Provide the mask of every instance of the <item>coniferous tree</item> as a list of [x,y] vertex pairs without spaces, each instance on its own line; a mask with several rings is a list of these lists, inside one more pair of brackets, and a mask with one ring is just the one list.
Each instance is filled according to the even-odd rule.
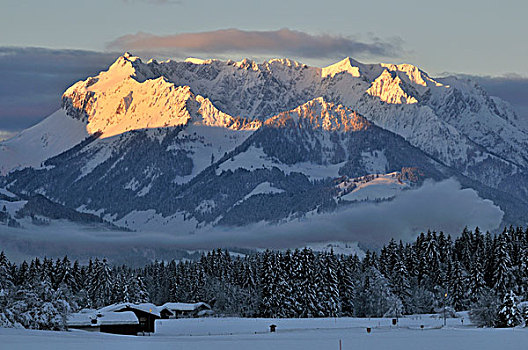
[[477,251],[470,269],[469,277],[468,282],[468,287],[469,302],[473,303],[477,302],[485,287],[483,268],[481,261],[480,255]]
[[13,276],[11,276],[10,272],[9,263],[3,251],[0,254],[0,294],[7,293],[8,289],[12,288],[13,282]]
[[396,263],[393,270],[390,284],[392,292],[399,298],[403,305],[403,310],[409,310],[410,308],[411,287],[408,278],[408,273],[405,265],[402,259],[399,259]]
[[324,317],[337,317],[340,312],[340,306],[339,283],[338,279],[336,258],[332,251],[329,253],[323,255],[322,263],[323,267],[323,276],[324,280],[319,282],[324,286],[323,300]]
[[501,296],[506,294],[509,288],[510,284],[512,280],[511,267],[511,262],[506,235],[502,234],[498,239],[498,243],[494,252],[494,257],[495,264],[493,278],[493,287],[496,293]]
[[262,256],[261,279],[262,283],[261,296],[260,315],[263,317],[278,317],[279,309],[280,308],[279,299],[277,291],[277,263],[274,256],[270,251],[266,251]]
[[341,316],[353,316],[354,312],[354,300],[356,296],[355,291],[356,287],[354,282],[357,278],[356,274],[359,263],[356,263],[357,256],[340,259],[341,260],[338,277],[339,285],[339,292],[341,304]]
[[92,307],[99,308],[108,305],[112,302],[112,296],[111,292],[113,288],[114,281],[111,270],[106,259],[100,261],[96,259],[93,264],[91,275],[89,276],[88,289],[89,300]]
[[295,317],[295,301],[293,297],[293,290],[291,282],[292,277],[290,272],[292,268],[292,259],[291,252],[287,251],[284,255],[279,255],[279,261],[280,267],[278,271],[277,280],[277,292],[279,308],[280,308],[278,312],[279,317]]
[[449,279],[449,296],[450,304],[456,311],[460,311],[464,309],[466,305],[466,292],[465,294],[466,286],[466,282],[462,270],[460,262],[456,261],[454,264],[451,275]]
[[307,248],[294,251],[256,253],[234,258],[226,251],[216,250],[202,255],[199,261],[174,262],[167,263],[156,261],[141,268],[132,268],[125,266],[110,266],[106,260],[91,260],[87,266],[82,266],[76,261],[72,264],[67,257],[60,259],[38,258],[16,265],[8,262],[4,254],[0,254],[0,281],[2,288],[0,295],[0,325],[12,326],[18,324],[28,327],[44,329],[60,329],[64,308],[76,311],[85,307],[99,308],[113,302],[151,302],[162,304],[169,301],[186,302],[207,301],[220,314],[226,315],[279,317],[394,316],[404,313],[430,313],[443,304],[445,290],[449,294],[448,304],[459,310],[470,308],[472,317],[478,325],[488,326],[507,325],[513,312],[510,291],[520,296],[519,301],[527,298],[528,283],[527,272],[528,230],[509,228],[497,236],[466,229],[454,240],[442,233],[429,232],[418,236],[415,242],[406,244],[391,241],[381,249],[379,257],[375,252],[367,251],[364,260],[328,253],[317,253]]
[[298,256],[295,267],[297,279],[296,277],[297,286],[295,296],[297,311],[297,315],[300,317],[315,317],[318,313],[318,305],[316,285],[315,274],[315,257],[313,253],[310,249],[305,248],[298,252]]
[[498,327],[514,327],[521,323],[521,316],[518,311],[515,294],[511,291],[510,291],[504,295],[503,300],[498,313]]

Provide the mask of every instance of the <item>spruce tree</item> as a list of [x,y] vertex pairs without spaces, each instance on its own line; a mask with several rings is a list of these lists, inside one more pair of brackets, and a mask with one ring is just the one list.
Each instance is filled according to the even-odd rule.
[[405,265],[402,259],[400,259],[395,263],[394,269],[392,273],[392,277],[390,280],[390,284],[392,293],[399,298],[403,305],[404,311],[408,312],[410,304],[411,291],[411,287],[408,278],[408,273]]
[[261,278],[262,285],[261,290],[261,303],[259,313],[262,317],[278,317],[279,309],[280,308],[276,282],[277,281],[278,265],[276,261],[276,258],[273,253],[268,250],[262,255]]
[[482,293],[485,287],[484,274],[480,255],[477,251],[470,269],[468,284],[468,292],[469,298],[471,303],[475,303],[478,299]]
[[278,313],[279,317],[295,317],[295,302],[293,294],[292,279],[291,272],[293,267],[292,263],[292,259],[291,252],[287,251],[284,255],[279,255],[279,264],[280,264],[277,277],[277,292],[279,308]]
[[466,305],[466,300],[465,287],[466,283],[465,278],[463,274],[460,262],[456,261],[452,270],[451,276],[449,278],[449,300],[451,305],[456,311],[460,311],[464,309]]
[[105,258],[100,262],[97,258],[93,264],[93,269],[91,275],[89,276],[88,289],[88,294],[90,299],[90,303],[92,307],[98,308],[109,305],[112,301],[112,296],[111,292],[113,288],[114,282],[112,272]]
[[510,284],[512,280],[511,262],[509,253],[507,239],[503,233],[498,239],[498,243],[494,252],[494,257],[495,265],[493,277],[494,282],[493,287],[498,295],[505,295],[510,288]]
[[323,287],[322,300],[320,300],[323,312],[323,316],[328,317],[337,317],[340,312],[340,305],[339,284],[337,272],[337,265],[336,258],[332,250],[330,253],[324,254],[321,260],[323,273],[323,280],[319,282]]
[[355,285],[354,281],[356,280],[354,264],[352,257],[345,257],[341,259],[339,266],[339,273],[338,277],[339,287],[339,291],[341,306],[341,316],[353,316],[354,310],[355,289]]
[[317,316],[319,309],[317,295],[317,285],[319,281],[316,281],[315,276],[315,257],[312,251],[307,248],[300,251],[296,267],[296,280],[297,286],[295,289],[295,297],[298,317],[313,317]]
[[514,327],[521,323],[521,316],[517,308],[516,297],[513,291],[508,291],[504,296],[500,309],[498,313],[498,327]]
[[8,292],[9,289],[12,288],[13,284],[13,276],[11,276],[9,265],[9,262],[3,250],[0,254],[0,295]]

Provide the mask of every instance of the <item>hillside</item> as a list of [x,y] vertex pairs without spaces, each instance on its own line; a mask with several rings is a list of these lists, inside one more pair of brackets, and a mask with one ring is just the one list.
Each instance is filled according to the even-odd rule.
[[[6,175],[1,181],[11,192],[40,194],[78,211],[96,214],[114,223],[134,229],[169,230],[177,223],[179,231],[188,232],[219,226],[242,226],[259,223],[282,223],[317,214],[351,209],[365,202],[388,202],[403,192],[418,189],[426,179],[437,181],[454,178],[464,186],[474,188],[481,197],[492,200],[505,213],[503,223],[523,224],[526,220],[528,185],[528,133],[514,122],[516,117],[507,103],[491,97],[473,82],[453,78],[433,79],[417,67],[406,64],[364,64],[349,58],[324,68],[311,67],[288,59],[276,59],[264,62],[201,60],[146,62],[126,52],[105,71],[71,86],[62,97],[62,110],[10,140],[0,143],[1,171]],[[377,185],[358,185],[366,175],[388,181],[376,180]],[[346,195],[336,183],[356,183]],[[397,184],[391,178],[404,180]]]

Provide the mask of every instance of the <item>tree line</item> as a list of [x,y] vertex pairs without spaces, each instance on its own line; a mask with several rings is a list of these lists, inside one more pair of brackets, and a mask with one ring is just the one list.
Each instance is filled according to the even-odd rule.
[[355,255],[339,255],[332,252],[315,252],[308,248],[292,250],[255,252],[244,256],[232,256],[228,251],[219,249],[204,253],[198,261],[155,261],[141,268],[132,268],[125,266],[111,266],[106,259],[94,259],[83,265],[66,257],[57,260],[36,258],[29,262],[11,263],[4,254],[0,253],[0,326],[58,330],[65,329],[66,314],[86,308],[96,309],[116,302],[150,302],[160,305],[168,301],[187,302],[209,302],[218,315],[249,317],[394,317],[409,314],[442,312],[445,306],[451,312],[470,310],[470,317],[479,326],[506,327],[519,325],[528,319],[528,309],[522,301],[528,300],[528,230],[511,227],[496,235],[466,228],[455,240],[441,232],[421,233],[414,242],[405,243],[392,240],[378,251],[367,251],[362,260]]

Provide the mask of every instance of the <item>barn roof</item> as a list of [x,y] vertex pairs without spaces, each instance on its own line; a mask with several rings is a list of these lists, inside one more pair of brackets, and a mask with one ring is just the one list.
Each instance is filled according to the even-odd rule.
[[167,309],[171,311],[193,311],[203,307],[207,309],[211,309],[211,308],[208,304],[203,302],[191,303],[184,303],[168,302],[157,308],[160,310]]
[[70,327],[80,326],[91,327],[97,327],[103,325],[121,325],[140,324],[135,314],[131,311],[126,311],[124,312],[104,312],[92,313],[82,312],[69,315],[67,319],[67,325]]
[[98,320],[99,324],[104,325],[110,325],[133,324],[139,324],[138,318],[136,316],[133,311],[125,311],[123,312],[111,312],[100,314],[98,314]]
[[96,326],[92,324],[92,319],[93,319],[97,318],[95,314],[83,313],[75,313],[68,315],[67,320],[66,324],[70,327],[77,326]]
[[98,312],[119,312],[123,310],[129,309],[136,310],[151,314],[155,316],[160,317],[160,313],[157,306],[151,303],[142,303],[138,304],[130,303],[118,303],[101,308]]

